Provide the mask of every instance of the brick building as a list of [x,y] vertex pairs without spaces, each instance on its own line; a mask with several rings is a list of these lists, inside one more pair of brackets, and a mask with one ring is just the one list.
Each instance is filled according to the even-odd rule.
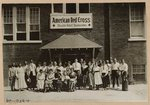
[[[88,60],[93,57],[97,59],[108,59],[111,57],[119,59],[124,58],[129,66],[129,77],[130,81],[146,81],[146,46],[145,23],[145,3],[112,3],[108,4],[102,3],[51,3],[47,4],[2,4],[2,12],[3,36],[3,53],[4,71],[4,75],[5,85],[7,85],[8,75],[8,68],[7,66],[13,62],[21,62],[32,59],[37,62],[40,61],[59,60],[60,55],[62,56],[62,60],[69,58],[74,59],[76,55],[79,58],[83,58]],[[49,43],[57,39],[63,35],[80,35],[93,42],[103,47],[101,48],[72,48],[64,49],[66,48],[59,49],[55,48],[51,49],[39,49]],[[74,22],[72,27],[71,20],[68,19],[74,18]],[[81,18],[80,20],[76,20],[75,18]],[[94,50],[94,55],[92,54]],[[55,18],[55,20],[51,20]],[[51,58],[50,56],[51,51]]]

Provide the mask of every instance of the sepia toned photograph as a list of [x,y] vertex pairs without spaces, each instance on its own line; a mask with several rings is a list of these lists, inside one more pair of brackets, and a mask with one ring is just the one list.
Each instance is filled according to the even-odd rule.
[[83,3],[77,2],[79,3],[53,3],[48,3],[2,3],[1,9],[2,19],[3,57],[4,99],[5,103],[19,103],[42,102],[118,102],[148,102],[147,61],[147,53],[146,45],[147,41],[146,28],[146,2],[104,3],[93,3],[87,2]]

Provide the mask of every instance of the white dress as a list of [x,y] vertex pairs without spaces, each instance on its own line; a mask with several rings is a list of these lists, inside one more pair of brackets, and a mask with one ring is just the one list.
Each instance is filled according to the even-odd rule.
[[22,89],[27,88],[27,86],[25,80],[25,69],[22,67],[18,67],[16,70],[16,75],[17,79],[15,83],[15,89]]
[[102,84],[101,73],[101,68],[98,66],[93,68],[94,74],[94,79],[95,85],[99,85]]
[[37,78],[37,88],[40,89],[44,89],[44,85],[45,75],[44,73],[38,73]]

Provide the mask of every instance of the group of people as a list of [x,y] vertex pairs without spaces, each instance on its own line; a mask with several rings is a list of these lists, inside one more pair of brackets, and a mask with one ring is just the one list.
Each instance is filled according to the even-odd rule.
[[87,89],[87,87],[91,90],[95,89],[98,90],[101,88],[104,90],[109,89],[111,84],[112,84],[112,88],[115,88],[115,84],[117,84],[117,88],[119,87],[120,83],[120,78],[121,76],[122,84],[122,90],[126,92],[128,84],[127,82],[128,72],[128,66],[123,59],[118,62],[116,58],[108,60],[101,60],[97,61],[93,60],[88,62],[81,58],[79,62],[76,58],[73,63],[69,61],[62,64],[62,62],[57,63],[56,61],[50,61],[48,65],[47,62],[43,62],[43,65],[39,62],[36,67],[36,65],[32,59],[31,58],[30,62],[25,61],[24,64],[18,63],[20,64],[12,63],[12,65],[9,65],[9,76],[10,86],[12,91],[17,90],[22,91],[25,89],[38,91],[42,92],[53,91],[59,91],[57,92],[64,91],[74,91],[77,89]]

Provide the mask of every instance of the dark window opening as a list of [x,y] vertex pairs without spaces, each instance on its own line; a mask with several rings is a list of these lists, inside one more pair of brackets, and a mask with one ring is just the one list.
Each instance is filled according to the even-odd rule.
[[39,32],[30,32],[30,40],[39,40],[40,39],[39,36]]
[[54,4],[54,13],[62,13],[63,12],[63,8],[62,10],[63,6],[62,4]]
[[13,36],[4,36],[4,40],[11,41],[13,40]]
[[13,32],[13,28],[12,24],[4,24],[4,34],[12,34]]
[[76,4],[74,3],[70,3],[66,4],[66,13],[76,13]]
[[24,31],[25,33],[26,29],[26,24],[17,24],[17,31]]
[[79,4],[79,13],[89,13],[89,4],[87,3],[83,3]]
[[17,40],[26,40],[26,33],[17,33]]

